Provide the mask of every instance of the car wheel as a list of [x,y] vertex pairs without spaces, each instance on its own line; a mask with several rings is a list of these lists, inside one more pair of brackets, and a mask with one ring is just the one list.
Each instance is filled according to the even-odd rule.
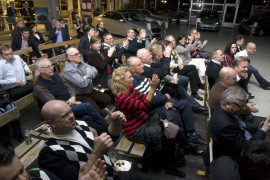
[[263,29],[259,29],[257,33],[258,36],[260,37],[264,35],[264,33]]

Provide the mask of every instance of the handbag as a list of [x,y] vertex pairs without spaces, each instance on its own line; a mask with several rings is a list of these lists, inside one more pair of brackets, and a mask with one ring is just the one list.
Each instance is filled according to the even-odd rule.
[[4,107],[9,104],[11,104],[9,94],[2,88],[0,88],[0,108],[3,107]]

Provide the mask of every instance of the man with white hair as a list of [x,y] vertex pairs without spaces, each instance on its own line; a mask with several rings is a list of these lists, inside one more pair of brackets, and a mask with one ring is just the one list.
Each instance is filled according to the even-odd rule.
[[239,158],[241,153],[243,149],[249,142],[259,140],[264,140],[266,133],[270,131],[270,115],[266,120],[261,122],[259,126],[256,126],[250,123],[241,120],[238,115],[246,104],[247,94],[240,87],[236,86],[232,86],[227,88],[222,94],[220,98],[220,105],[213,113],[208,127],[210,135],[213,140],[214,155],[214,159],[215,159],[221,156],[228,156],[235,160]]
[[81,55],[77,49],[73,47],[71,47],[66,50],[66,53],[68,60],[62,73],[62,75],[66,81],[70,84],[70,86],[74,88],[77,100],[83,102],[90,102],[93,107],[100,113],[101,113],[101,109],[110,104],[111,100],[112,100],[110,96],[106,94],[99,91],[93,89],[93,79],[97,76],[98,72],[96,68],[84,62]]
[[[270,90],[270,83],[261,76],[259,72],[256,68],[249,64],[248,69],[248,76],[247,80],[249,83],[249,80],[252,74],[254,74],[255,77],[261,88],[265,90]],[[239,56],[241,56],[248,57],[256,52],[256,44],[252,42],[249,42],[244,50],[239,52],[235,54],[235,58]]]

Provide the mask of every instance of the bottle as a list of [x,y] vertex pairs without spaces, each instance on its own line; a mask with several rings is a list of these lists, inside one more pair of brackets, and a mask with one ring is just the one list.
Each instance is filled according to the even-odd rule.
[[99,88],[96,90],[101,92],[102,87],[100,83],[97,88]]
[[31,135],[29,130],[27,128],[25,131],[25,140],[27,145],[32,143]]

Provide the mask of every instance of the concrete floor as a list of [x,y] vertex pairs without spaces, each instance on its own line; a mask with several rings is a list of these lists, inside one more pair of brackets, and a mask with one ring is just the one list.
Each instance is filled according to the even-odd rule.
[[[251,59],[253,64],[260,72],[266,79],[270,80],[269,71],[267,71],[270,66],[270,61],[266,61],[270,58],[270,54],[267,54],[270,49],[270,47],[268,44],[270,41],[270,37],[260,37],[262,38],[245,36],[245,44],[249,41],[254,41],[257,45],[257,51]],[[238,34],[237,30],[231,29],[222,29],[218,32],[211,32],[201,31],[201,40],[208,39],[208,43],[205,50],[210,51],[215,48],[219,48],[224,50],[226,43],[232,41],[237,34]],[[270,91],[265,91],[258,87],[258,84],[252,76],[249,86],[249,91],[256,97],[251,102],[255,102],[257,107],[259,108],[260,112],[253,115],[264,117],[268,116],[269,111],[267,107],[269,103],[270,97]],[[119,155],[115,151],[110,151],[109,154],[116,157],[118,159],[125,159],[133,162],[132,167],[133,171],[141,172],[160,180],[166,179],[167,180],[171,180],[182,179],[171,175],[167,175],[161,168],[157,168],[151,167],[141,169],[136,166],[141,162],[140,160]],[[23,131],[27,128],[32,129],[43,120],[41,116],[37,104],[38,103],[34,103],[21,111],[21,122]],[[186,166],[179,169],[185,172],[187,176],[185,179],[192,180],[190,179],[199,180],[208,178],[197,176],[197,170],[204,170],[204,166],[201,157],[189,155],[186,158]],[[206,138],[206,116],[194,114],[195,120],[195,125],[197,130],[200,135]],[[182,34],[187,34],[187,30],[189,29],[189,26],[185,24],[176,25],[175,23],[171,23],[169,27],[167,34],[171,34],[175,36]],[[19,144],[12,138],[12,143],[16,146]],[[31,167],[37,167],[36,161]],[[199,92],[203,97],[203,91],[200,90]],[[4,150],[1,143],[0,151]]]
[[[254,42],[257,46],[257,50],[254,55],[250,56],[251,64],[256,68],[257,68],[260,73],[266,80],[270,81],[270,70],[269,72],[270,64],[270,46],[269,44],[270,40],[270,36],[259,37],[253,36],[244,35],[245,39],[245,43],[242,48],[243,50],[248,42]],[[221,28],[219,32],[204,31],[200,31],[201,35],[201,41],[207,39],[208,43],[204,50],[211,52],[214,48],[218,48],[224,51],[226,44],[234,40],[234,37],[239,34],[238,29]],[[265,117],[269,116],[270,110],[268,106],[270,103],[270,90],[264,90],[259,87],[259,85],[254,76],[252,76],[248,85],[249,92],[256,97],[250,101],[257,104],[256,105],[260,112],[253,114],[257,116]],[[179,35],[183,34],[187,35],[187,31],[190,27],[185,24],[176,25],[175,23],[171,23],[169,27],[167,34],[172,34],[175,38]],[[195,26],[190,26],[193,27]]]

